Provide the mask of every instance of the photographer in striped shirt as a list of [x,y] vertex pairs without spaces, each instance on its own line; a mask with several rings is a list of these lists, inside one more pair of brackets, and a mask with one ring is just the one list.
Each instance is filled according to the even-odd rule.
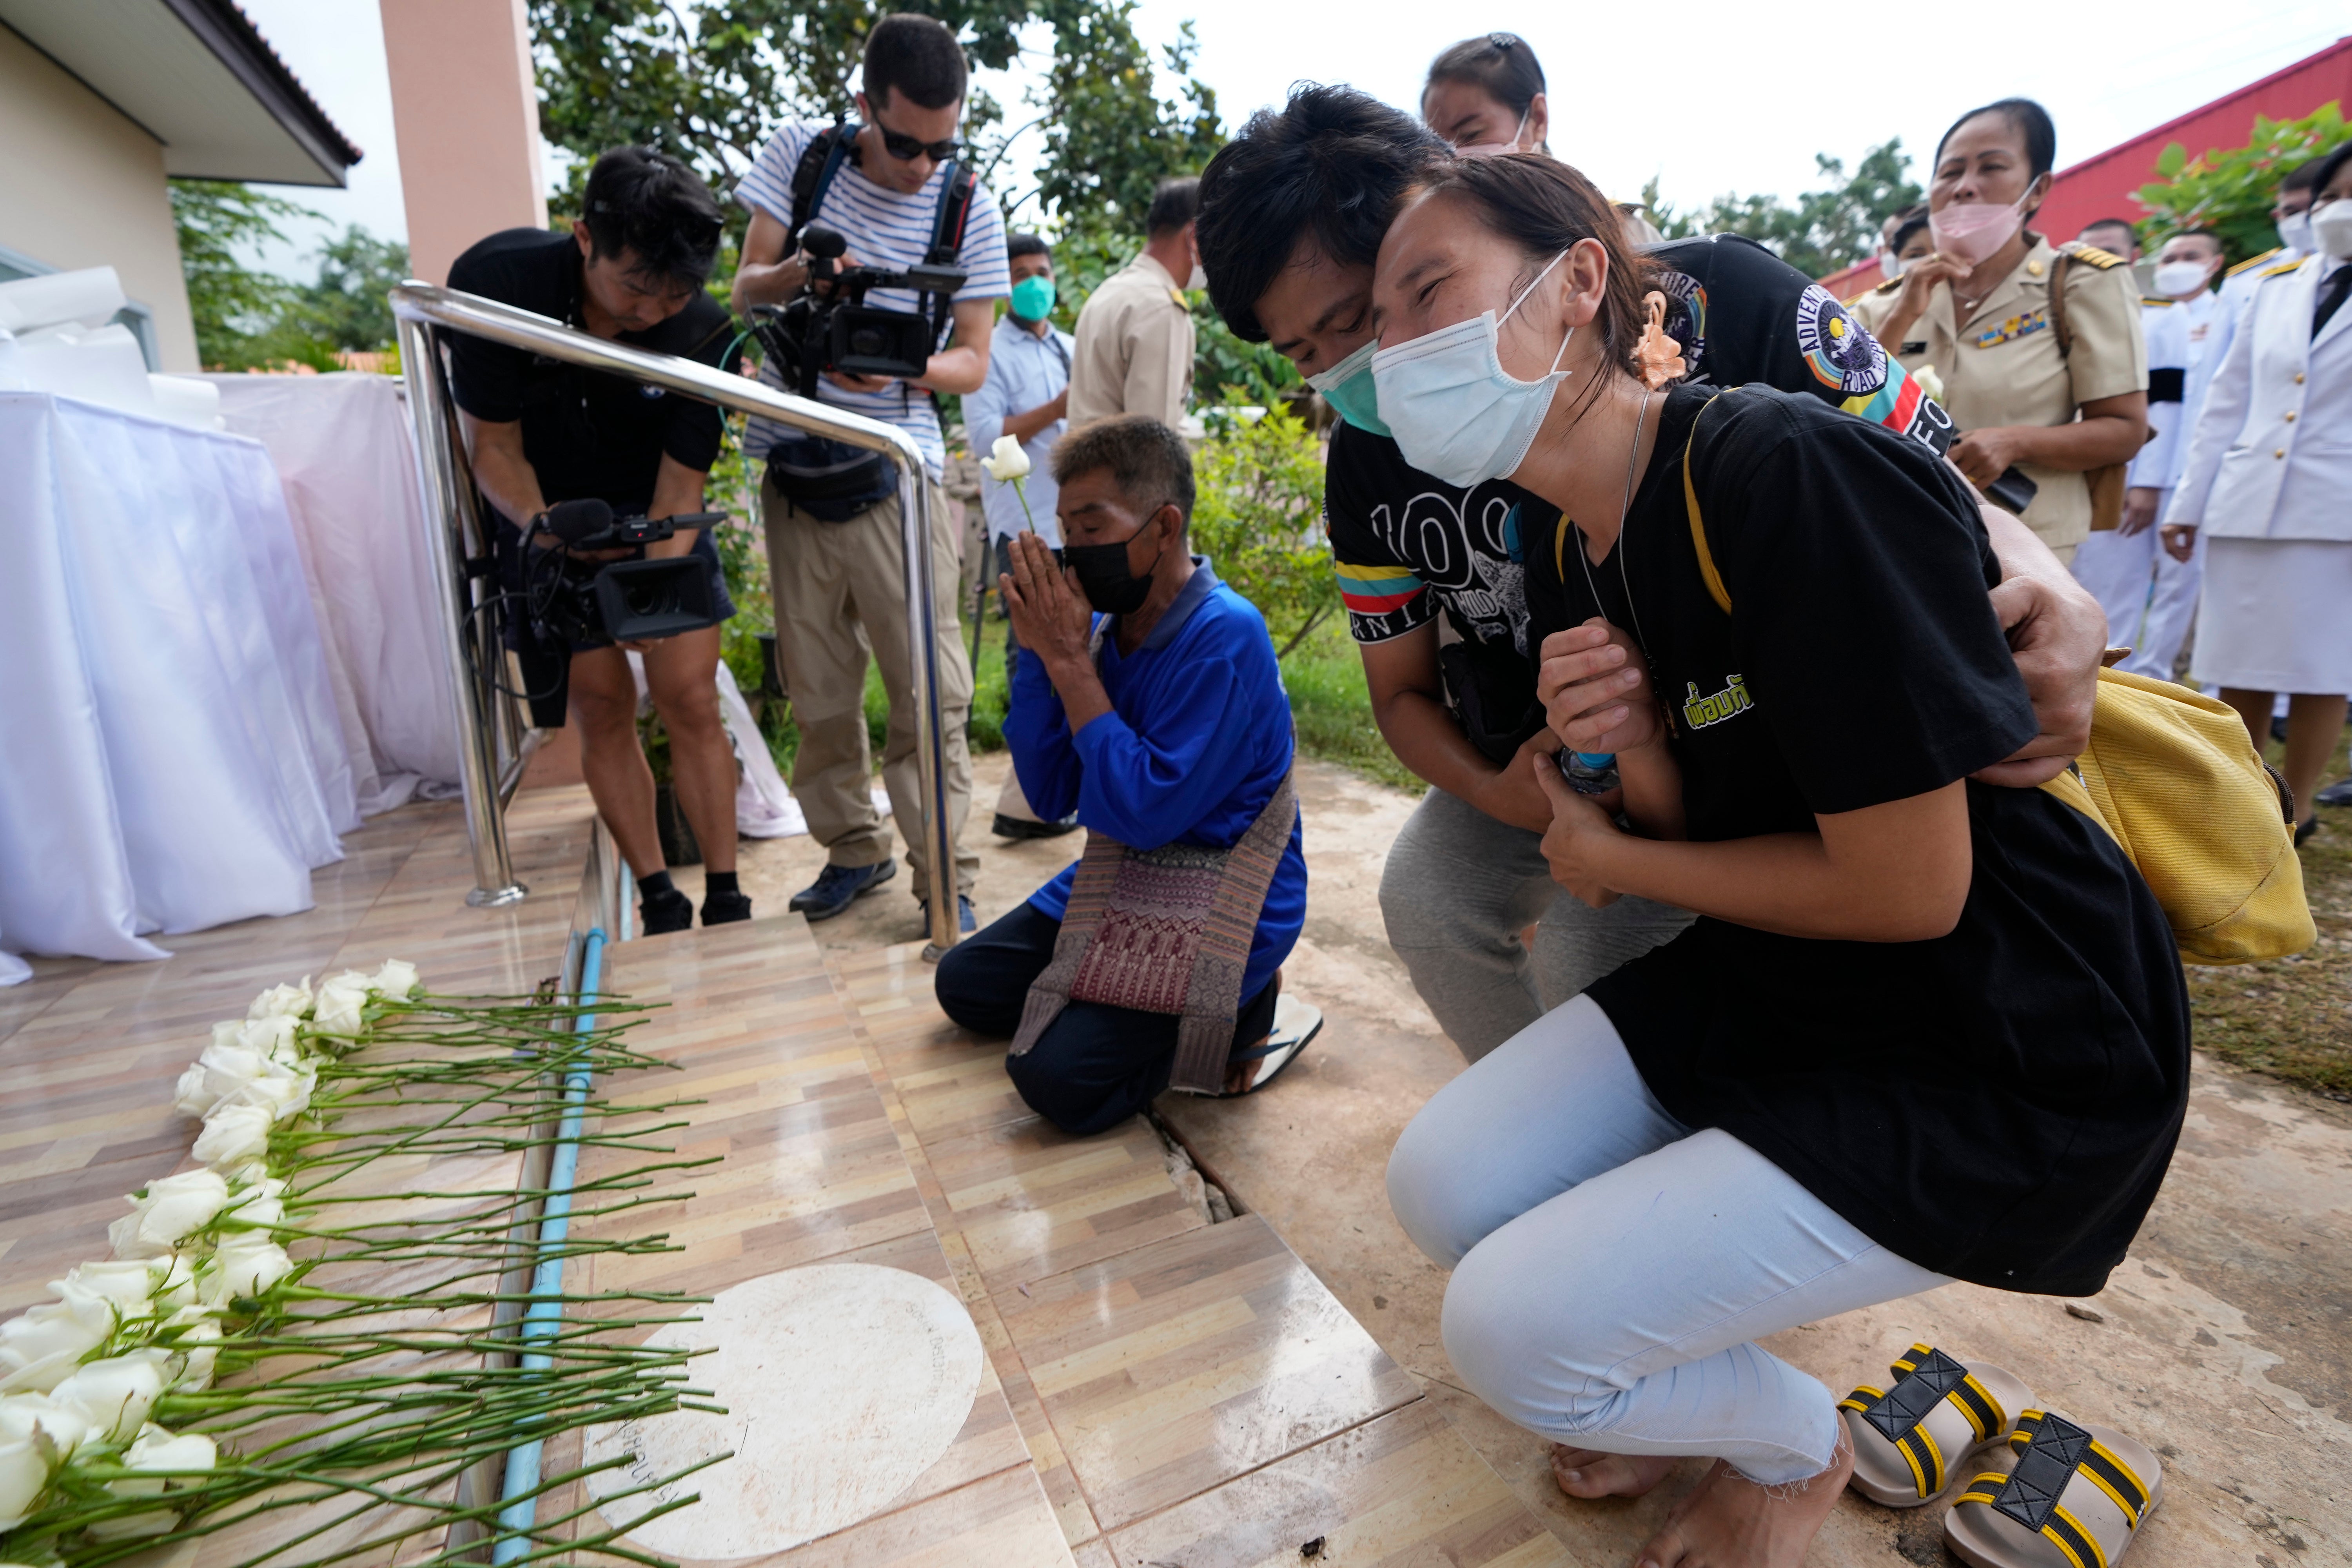
[[[804,227],[819,224],[847,242],[835,265],[901,271],[944,254],[964,280],[953,292],[945,342],[934,342],[922,374],[898,378],[824,371],[814,387],[820,401],[901,427],[913,438],[927,465],[935,557],[952,563],[960,544],[941,482],[945,451],[933,394],[972,394],[986,379],[994,302],[1011,292],[1003,220],[992,195],[963,168],[958,131],[968,81],[965,58],[951,31],[931,17],[895,14],[877,22],[866,41],[856,122],[787,124],[763,149],[736,195],[752,212],[733,294],[737,310],[787,303],[809,292],[812,267],[798,240]],[[750,455],[766,460],[761,499],[781,656],[802,741],[792,784],[829,864],[790,904],[812,920],[827,919],[894,874],[890,831],[870,802],[871,761],[862,702],[868,645],[891,699],[883,773],[895,815],[909,826],[908,862],[918,889],[929,886],[925,852],[911,828],[923,819],[896,465],[891,460],[754,419],[746,440]],[[973,676],[957,632],[956,574],[938,574],[935,619],[950,838],[960,844],[972,787],[966,730]],[[969,896],[978,856],[958,847],[956,873],[961,930],[974,929]],[[915,313],[926,303],[913,289],[874,287],[865,305]],[[788,384],[772,356],[761,378],[778,388]]]

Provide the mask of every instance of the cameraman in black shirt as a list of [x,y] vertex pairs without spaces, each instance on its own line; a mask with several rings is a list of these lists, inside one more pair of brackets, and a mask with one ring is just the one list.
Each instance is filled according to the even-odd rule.
[[[454,386],[478,486],[503,519],[498,548],[503,585],[520,594],[537,551],[562,547],[544,530],[525,541],[531,524],[554,502],[593,497],[619,513],[667,519],[701,512],[707,475],[721,447],[722,418],[717,406],[468,335],[451,334]],[[452,264],[449,287],[551,317],[599,338],[722,366],[730,360],[730,318],[702,289],[715,261],[722,218],[707,187],[677,160],[639,147],[606,152],[593,168],[572,233],[515,228],[482,239]],[[646,933],[682,930],[693,923],[692,901],[672,884],[659,845],[653,779],[636,734],[636,685],[621,647],[603,641],[538,643],[520,608],[507,617],[509,641],[521,653],[536,723],[580,725],[583,773],[599,811],[638,881]],[[735,874],[735,760],[720,718],[715,682],[722,634],[717,625],[629,647],[642,654],[651,697],[669,739],[677,796],[701,847],[708,869],[705,925],[751,918]],[[680,529],[671,538],[596,558],[698,556],[707,563],[719,620],[734,613],[708,529]]]

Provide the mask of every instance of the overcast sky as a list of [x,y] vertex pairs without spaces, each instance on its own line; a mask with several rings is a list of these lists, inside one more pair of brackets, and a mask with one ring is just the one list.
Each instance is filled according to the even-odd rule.
[[[1194,72],[1214,89],[1229,128],[1302,79],[1349,82],[1412,108],[1428,59],[1474,25],[1507,27],[1530,40],[1549,75],[1553,148],[1612,194],[1632,195],[1654,174],[1667,200],[1686,207],[1727,191],[1796,194],[1813,185],[1816,152],[1854,161],[1866,147],[1896,134],[1921,163],[1957,111],[2014,93],[2041,99],[2058,123],[2060,166],[2070,164],[2314,52],[2347,30],[2342,0],[2245,0],[2226,9],[2181,0],[2012,7],[2032,25],[1967,26],[1952,11],[1889,5],[1831,16],[1708,0],[1663,15],[1646,6],[1438,6],[1399,0],[1278,5],[1263,0],[1141,0],[1137,21],[1147,40],[1165,44],[1190,17],[1202,46]],[[365,150],[346,190],[287,190],[325,220],[268,259],[282,269],[302,271],[320,235],[355,222],[380,235],[405,235],[377,0],[240,0],[248,15],[340,126]],[[1026,70],[985,78],[1017,122]],[[1038,28],[1027,63],[1042,66],[1051,34]],[[1031,137],[1014,162],[1042,151]]]

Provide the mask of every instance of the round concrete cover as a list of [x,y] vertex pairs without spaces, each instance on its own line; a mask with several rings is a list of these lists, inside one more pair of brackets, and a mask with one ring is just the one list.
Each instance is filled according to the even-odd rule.
[[[652,1520],[627,1537],[641,1549],[702,1561],[777,1552],[866,1519],[894,1500],[945,1452],[971,1412],[980,1383],[984,1352],[969,1311],[952,1293],[912,1272],[862,1264],[813,1265],[762,1277],[720,1291],[698,1322],[665,1326],[649,1342],[667,1346],[715,1346],[688,1363],[688,1385],[714,1390],[727,1415],[685,1411],[588,1430],[584,1458],[590,1465],[626,1454],[630,1462],[588,1479],[606,1520],[618,1526],[659,1504],[698,1492],[700,1501]],[[733,1458],[648,1492],[634,1489],[730,1449]]]

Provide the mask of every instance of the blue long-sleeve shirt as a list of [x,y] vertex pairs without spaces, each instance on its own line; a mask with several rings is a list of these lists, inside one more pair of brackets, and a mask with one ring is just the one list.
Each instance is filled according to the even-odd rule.
[[[1257,609],[1216,577],[1206,557],[1195,556],[1193,575],[1135,654],[1121,658],[1113,637],[1105,637],[1098,671],[1113,708],[1074,732],[1040,658],[1024,647],[1016,659],[1004,731],[1024,794],[1038,816],[1051,821],[1075,811],[1080,824],[1145,851],[1177,842],[1223,849],[1237,844],[1274,795],[1293,760],[1292,722],[1271,640]],[[1243,984],[1244,999],[1255,995],[1290,953],[1303,924],[1307,884],[1300,827],[1295,821],[1259,918]],[[1030,906],[1057,921],[1065,916],[1075,865],[1032,894]]]

